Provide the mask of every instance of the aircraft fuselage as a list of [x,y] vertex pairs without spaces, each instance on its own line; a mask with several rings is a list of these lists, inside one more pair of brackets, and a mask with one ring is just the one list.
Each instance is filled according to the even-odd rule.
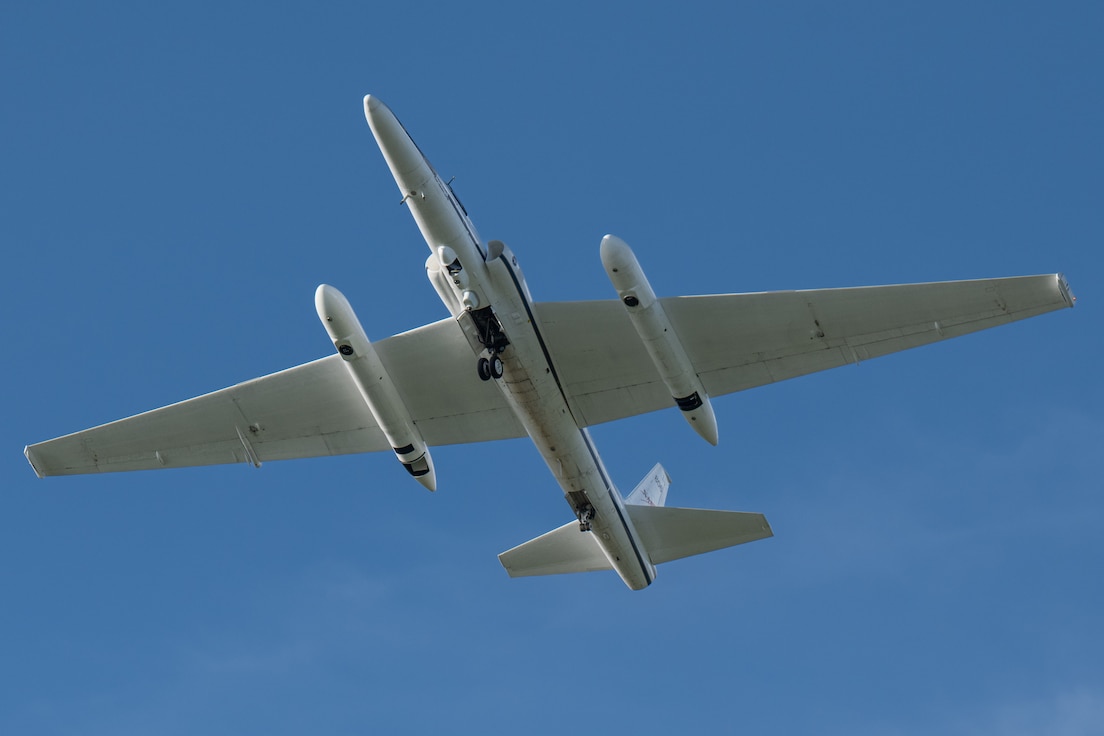
[[465,210],[448,184],[443,182],[391,111],[374,97],[365,97],[365,115],[399,188],[432,254],[425,265],[436,290],[467,336],[473,350],[472,372],[496,382],[556,479],[579,520],[580,528],[594,535],[615,570],[631,589],[645,588],[655,579],[655,566],[649,561],[617,490],[603,464],[588,432],[579,426],[570,409],[532,307],[531,296],[516,258],[509,249],[495,240],[485,246]]

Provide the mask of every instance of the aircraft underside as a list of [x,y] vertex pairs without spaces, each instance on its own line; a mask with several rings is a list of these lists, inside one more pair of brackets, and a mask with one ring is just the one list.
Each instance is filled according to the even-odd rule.
[[657,564],[772,536],[771,528],[762,514],[666,507],[670,478],[659,464],[624,499],[603,464],[586,427],[647,412],[673,408],[711,445],[719,443],[713,397],[860,361],[1072,306],[1075,300],[1061,274],[889,286],[659,298],[629,246],[610,234],[600,243],[601,260],[618,298],[584,302],[534,302],[513,252],[500,241],[483,242],[450,186],[442,181],[389,108],[368,95],[364,113],[402,195],[431,252],[424,268],[451,317],[372,344],[347,299],[334,286],[319,285],[314,305],[337,351],[333,355],[180,403],[27,447],[25,454],[38,476],[165,468],[234,462],[256,465],[269,460],[390,450],[413,478],[432,491],[438,486],[431,446],[530,436],[560,487],[576,519],[502,554],[499,559],[512,577],[613,569],[632,590],[652,584]]

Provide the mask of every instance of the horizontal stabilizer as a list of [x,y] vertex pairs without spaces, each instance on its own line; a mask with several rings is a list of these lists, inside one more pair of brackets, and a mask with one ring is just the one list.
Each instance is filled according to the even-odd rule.
[[[639,505],[625,505],[627,511],[651,562],[657,564],[774,536],[763,514],[753,513]],[[499,555],[499,560],[511,577],[533,576],[605,570],[613,569],[593,534],[580,532],[578,523],[573,521]]]
[[626,509],[652,563],[657,564],[758,540],[774,536],[764,515],[758,513],[629,505]]
[[573,521],[554,530],[500,554],[499,560],[511,577],[532,576],[604,570],[613,570],[612,566],[592,533],[580,531],[578,522]]

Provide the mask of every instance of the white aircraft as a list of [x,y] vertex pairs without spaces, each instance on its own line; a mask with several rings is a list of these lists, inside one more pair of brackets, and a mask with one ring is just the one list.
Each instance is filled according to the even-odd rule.
[[710,398],[930,343],[1074,305],[1074,298],[1062,274],[857,288],[657,298],[628,244],[609,234],[601,242],[601,259],[619,299],[582,302],[534,302],[514,254],[500,241],[483,242],[449,183],[443,182],[391,111],[376,97],[363,98],[367,121],[430,251],[424,268],[451,317],[371,344],[347,299],[331,285],[317,287],[316,310],[337,351],[334,355],[166,407],[27,447],[24,452],[38,477],[243,462],[259,467],[262,461],[392,450],[411,476],[432,491],[437,481],[429,447],[530,436],[562,489],[577,519],[498,556],[511,577],[613,569],[632,590],[652,584],[659,563],[769,537],[773,532],[762,514],[665,507],[669,478],[660,464],[623,500],[603,464],[587,429],[591,425],[675,406],[696,432],[715,446],[719,433]]

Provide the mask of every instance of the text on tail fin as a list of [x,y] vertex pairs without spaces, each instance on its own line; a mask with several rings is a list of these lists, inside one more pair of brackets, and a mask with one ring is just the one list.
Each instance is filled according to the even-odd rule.
[[669,476],[661,464],[657,463],[638,484],[625,500],[627,504],[635,505],[660,507],[664,506],[671,481]]

